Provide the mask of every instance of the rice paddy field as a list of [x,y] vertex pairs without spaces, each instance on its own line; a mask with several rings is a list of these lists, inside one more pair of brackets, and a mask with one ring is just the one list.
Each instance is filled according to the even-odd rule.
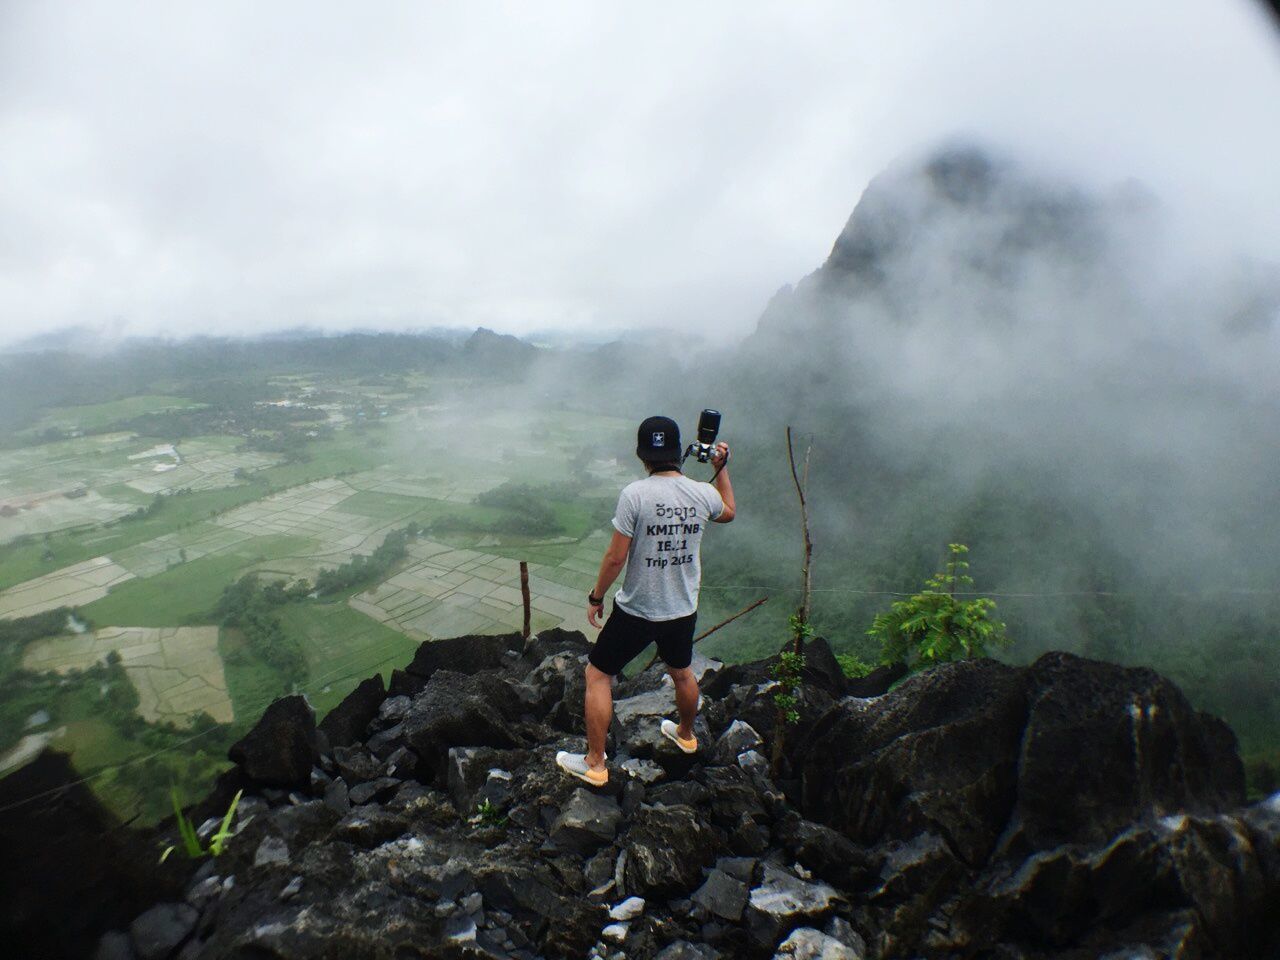
[[[45,743],[70,752],[79,771],[94,776],[105,801],[122,815],[162,816],[170,776],[194,797],[224,764],[225,749],[276,695],[302,691],[322,715],[363,678],[405,664],[419,643],[460,634],[518,631],[522,618],[518,561],[530,561],[533,629],[584,625],[582,598],[594,580],[618,487],[638,475],[628,454],[630,424],[511,407],[477,411],[475,403],[450,403],[417,382],[411,390],[387,393],[295,375],[282,388],[302,407],[311,394],[360,394],[359,403],[313,403],[316,428],[299,449],[277,450],[250,437],[216,433],[172,438],[110,428],[117,422],[149,413],[201,412],[201,404],[174,391],[48,411],[38,426],[63,431],[58,438],[38,443],[33,429],[0,451],[0,623],[73,607],[65,631],[30,642],[18,654],[0,659],[8,704],[0,717],[0,769],[25,763]],[[416,528],[403,556],[374,579],[333,594],[294,595],[275,611],[284,633],[306,661],[302,678],[287,679],[253,651],[251,642],[214,613],[224,589],[251,573],[262,583],[312,584],[320,574],[374,553],[391,531]],[[527,530],[518,503],[536,501],[543,526]],[[519,484],[515,498],[485,497]]]

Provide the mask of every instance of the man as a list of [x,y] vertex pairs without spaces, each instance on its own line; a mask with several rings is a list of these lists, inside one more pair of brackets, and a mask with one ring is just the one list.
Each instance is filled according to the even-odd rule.
[[626,576],[611,613],[590,654],[586,672],[585,711],[588,745],[587,754],[557,753],[556,762],[564,771],[596,787],[608,783],[604,746],[612,714],[612,685],[615,676],[650,643],[655,643],[674,683],[679,724],[663,719],[660,731],[686,753],[695,753],[698,746],[693,730],[699,699],[698,685],[690,666],[700,580],[700,543],[707,521],[727,523],[735,517],[735,502],[726,465],[730,450],[724,442],[717,443],[711,459],[717,471],[712,483],[692,481],[681,473],[682,450],[677,423],[667,417],[653,416],[643,421],[638,429],[636,454],[646,466],[647,478],[630,483],[621,493],[613,521],[614,533],[603,558],[595,587],[588,597],[587,622],[599,630],[605,594],[625,565]]

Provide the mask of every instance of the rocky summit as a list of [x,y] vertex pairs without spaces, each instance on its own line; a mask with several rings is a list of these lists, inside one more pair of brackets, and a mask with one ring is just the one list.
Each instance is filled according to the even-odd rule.
[[[674,708],[671,688],[658,668],[618,683],[609,748],[610,783],[597,791],[563,774],[553,763],[557,749],[582,750],[583,635],[556,630],[534,637],[464,638],[427,644],[387,690],[377,677],[365,682],[318,724],[303,697],[278,700],[231,753],[236,765],[192,814],[207,834],[240,788],[234,833],[221,856],[185,864],[163,897],[96,931],[96,958],[280,960],[450,958],[607,958],[619,960],[990,958],[994,960],[1269,957],[1280,943],[1280,798],[1247,807],[1234,735],[1220,720],[1195,711],[1176,687],[1157,674],[1055,653],[1023,668],[983,659],[942,666],[892,685],[901,671],[882,671],[872,680],[846,681],[823,640],[811,641],[797,723],[787,728],[780,769],[770,763],[776,732],[769,662],[730,666],[698,658],[704,699],[697,755],[684,755],[656,731]],[[149,842],[177,840],[171,824]]]

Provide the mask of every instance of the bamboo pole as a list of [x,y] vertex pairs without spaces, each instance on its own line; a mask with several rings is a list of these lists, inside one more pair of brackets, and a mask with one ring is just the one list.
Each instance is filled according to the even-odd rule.
[[[696,644],[708,636],[767,602],[768,597],[763,597],[752,603],[740,611],[705,631],[693,639],[692,643]],[[659,659],[656,653],[640,673],[647,671]]]

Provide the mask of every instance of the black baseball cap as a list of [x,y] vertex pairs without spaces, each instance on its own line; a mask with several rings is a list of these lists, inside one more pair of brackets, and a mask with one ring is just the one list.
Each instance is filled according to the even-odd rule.
[[645,419],[640,425],[637,436],[637,456],[642,460],[649,462],[676,461],[680,459],[682,449],[678,425],[673,419],[663,416],[652,416]]

